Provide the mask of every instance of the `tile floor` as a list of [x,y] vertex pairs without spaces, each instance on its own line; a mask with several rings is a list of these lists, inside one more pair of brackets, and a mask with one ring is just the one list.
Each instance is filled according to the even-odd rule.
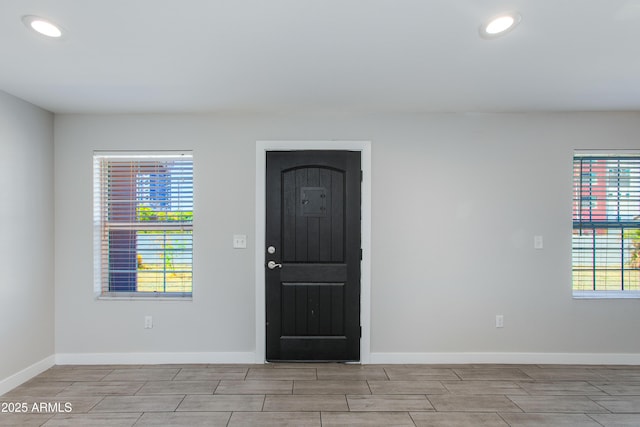
[[313,364],[270,364],[266,365],[162,365],[56,366],[0,397],[0,425],[41,426],[371,426],[477,426],[640,426],[640,366],[488,365],[369,365]]

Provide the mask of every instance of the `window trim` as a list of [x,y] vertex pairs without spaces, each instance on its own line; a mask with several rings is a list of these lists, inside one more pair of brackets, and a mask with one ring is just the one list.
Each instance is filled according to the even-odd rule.
[[[109,289],[108,281],[105,285],[104,266],[105,247],[110,244],[104,237],[105,230],[104,211],[106,199],[103,188],[102,168],[101,164],[105,159],[117,161],[145,161],[157,159],[178,159],[183,158],[191,161],[190,170],[191,192],[191,209],[193,213],[194,190],[193,185],[194,175],[193,150],[176,150],[108,151],[94,150],[93,155],[93,260],[93,289],[94,297],[98,300],[124,300],[147,301],[153,300],[172,301],[193,301],[193,238],[194,226],[193,215],[188,223],[173,224],[167,222],[166,227],[155,224],[149,224],[140,228],[152,230],[158,228],[165,231],[180,230],[191,231],[191,249],[190,253],[191,261],[190,269],[191,281],[191,292],[160,292],[114,291]],[[122,224],[124,228],[138,228],[131,224]]]
[[586,291],[577,291],[573,290],[573,298],[576,299],[640,299],[640,291],[592,291],[594,290]]
[[[630,192],[638,194],[640,190],[640,151],[632,150],[575,150],[572,157],[573,172],[572,195],[572,267],[571,285],[573,299],[640,299],[640,290],[623,290],[625,270],[638,268],[630,266],[626,268],[623,260],[620,269],[621,279],[620,284],[621,290],[574,290],[575,259],[576,251],[581,249],[575,246],[574,236],[575,230],[593,230],[594,240],[597,230],[619,230],[623,236],[626,230],[640,228],[639,215],[630,220],[621,216],[620,204],[617,208],[617,219],[609,220],[608,202],[612,200],[620,201],[621,185],[620,175],[617,178],[617,188],[613,193],[609,190],[611,179],[609,173],[616,169],[619,173],[622,167],[619,162],[615,167],[605,163],[600,166],[605,171],[605,175],[599,178],[605,180],[604,186],[599,186],[593,189],[593,185],[598,185],[594,178],[594,172],[589,172],[589,182],[585,184],[583,180],[585,173],[581,167],[576,176],[576,164],[585,161],[632,161],[633,167],[625,170],[630,173],[626,179],[628,184],[623,188],[631,188]],[[597,208],[597,202],[604,205],[606,219],[597,217],[603,212],[596,212],[596,218],[592,217],[591,210]],[[597,283],[595,273],[598,268],[594,257],[594,288]],[[605,191],[605,196],[599,198],[590,194]],[[621,257],[625,254],[624,237],[621,242]],[[590,193],[585,197],[582,192],[586,184]],[[639,205],[638,210],[640,215],[640,200],[631,199],[631,206],[636,201]],[[589,217],[584,219],[583,209],[587,210]],[[589,206],[584,206],[588,196]],[[613,195],[618,199],[609,199]],[[592,250],[595,256],[596,246]]]

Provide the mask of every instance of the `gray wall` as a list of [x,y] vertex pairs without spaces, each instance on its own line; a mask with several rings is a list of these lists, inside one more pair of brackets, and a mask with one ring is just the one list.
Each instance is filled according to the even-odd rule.
[[[251,355],[255,349],[255,259],[253,250],[255,215],[255,141],[260,140],[366,140],[372,141],[372,232],[371,345],[372,361],[428,360],[434,354],[460,355],[486,353],[496,361],[522,361],[499,356],[505,354],[541,355],[536,361],[578,361],[617,361],[611,355],[627,355],[640,363],[639,317],[638,300],[573,300],[571,293],[571,209],[572,151],[577,148],[637,148],[640,123],[639,113],[540,114],[310,115],[57,115],[55,121],[56,353],[71,361],[74,355],[105,353],[191,353]],[[91,156],[94,149],[193,149],[195,158],[194,295],[192,302],[122,301],[98,301],[93,297],[92,270]],[[232,250],[232,234],[248,234],[249,250]],[[533,235],[544,235],[544,250],[533,249]],[[154,329],[143,330],[144,315],[154,315]],[[495,329],[495,314],[504,314],[504,329]],[[569,357],[545,358],[549,354]]]
[[0,290],[0,383],[15,374],[54,355],[54,331],[53,232],[54,218],[53,175],[53,115],[5,93],[0,90],[0,145],[2,149],[0,156],[0,223],[3,227],[0,248]]

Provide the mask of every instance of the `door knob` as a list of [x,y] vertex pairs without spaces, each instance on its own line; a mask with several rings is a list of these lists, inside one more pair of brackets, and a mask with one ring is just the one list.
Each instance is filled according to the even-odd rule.
[[276,263],[276,262],[272,260],[267,262],[267,267],[272,270],[276,268],[282,268],[282,264]]

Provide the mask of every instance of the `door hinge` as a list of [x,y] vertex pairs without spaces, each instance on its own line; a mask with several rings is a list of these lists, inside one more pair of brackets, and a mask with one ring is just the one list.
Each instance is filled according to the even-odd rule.
[[361,182],[363,182],[363,172],[361,169],[360,174]]
[[362,326],[360,326],[359,331],[360,338],[362,338]]
[[363,251],[364,250],[360,249],[360,260],[363,260]]

